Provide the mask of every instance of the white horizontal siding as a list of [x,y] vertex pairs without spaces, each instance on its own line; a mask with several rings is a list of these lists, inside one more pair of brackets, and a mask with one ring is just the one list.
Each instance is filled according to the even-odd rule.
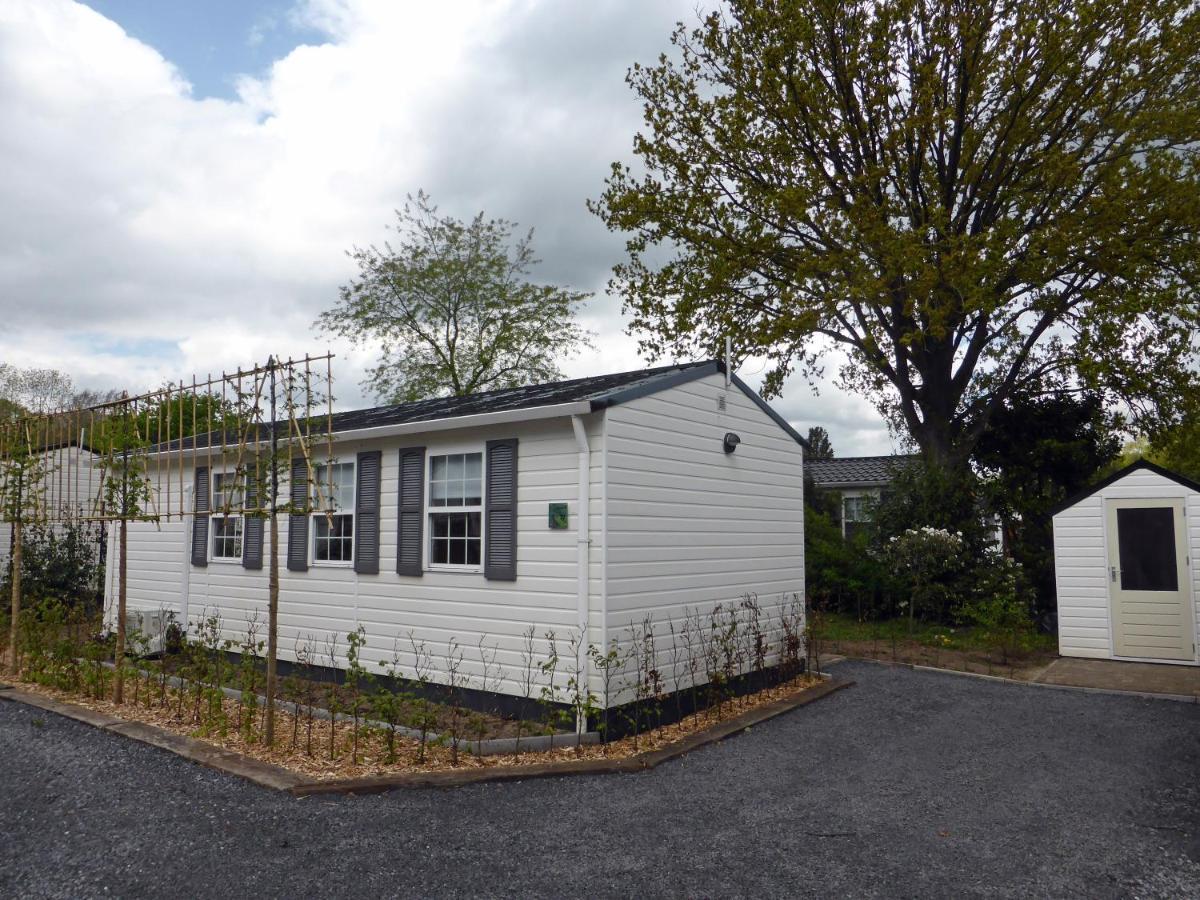
[[[523,631],[532,625],[537,632],[539,653],[545,650],[544,633],[554,629],[563,645],[577,624],[577,572],[578,455],[570,421],[564,418],[504,427],[440,432],[335,446],[337,458],[349,461],[361,450],[382,449],[379,575],[359,575],[349,568],[311,565],[306,573],[286,570],[287,516],[279,517],[280,575],[279,635],[281,659],[294,659],[296,643],[310,638],[319,650],[337,637],[336,665],[345,666],[346,635],[362,624],[368,641],[362,659],[372,672],[398,648],[407,673],[411,674],[410,632],[439,658],[444,658],[451,637],[465,650],[464,672],[478,681],[482,666],[477,646],[496,647],[507,678],[500,688],[516,693]],[[428,455],[483,446],[488,439],[518,437],[517,581],[489,581],[480,573],[427,571],[420,578],[396,575],[398,449],[403,446],[426,446]],[[247,619],[257,614],[265,641],[269,534],[264,537],[264,570],[247,572],[240,564],[211,561],[204,567],[190,566],[185,537],[191,525],[175,522],[159,530],[142,522],[130,525],[129,608],[154,610],[160,605],[181,612],[184,565],[188,570],[187,616],[190,622],[215,612],[221,616],[223,636],[236,643],[245,636]],[[603,495],[601,484],[591,486],[592,545],[596,547],[589,600],[598,608],[601,602]],[[600,415],[587,417],[592,450],[592,471],[597,478],[602,471]],[[548,503],[567,502],[570,528],[552,531],[548,526]],[[107,590],[111,606],[115,581]]]
[[1200,494],[1149,470],[1139,468],[1055,515],[1053,521],[1055,569],[1059,624],[1059,650],[1062,655],[1096,658],[1114,658],[1111,627],[1105,503],[1108,499],[1157,499],[1184,498],[1185,502],[1195,634],[1200,634],[1200,518]]
[[[631,627],[651,616],[655,624],[660,669],[669,692],[686,675],[669,671],[669,626],[679,629],[688,611],[698,611],[706,618],[715,605],[737,603],[744,594],[756,594],[766,616],[777,623],[783,598],[804,592],[802,451],[798,443],[735,386],[726,391],[723,376],[714,375],[610,408],[607,413],[606,634],[626,651]],[[732,430],[743,440],[733,454],[723,453],[722,436]],[[727,401],[724,412],[717,405],[721,396]]]
[[[57,529],[65,518],[93,516],[99,509],[103,484],[102,472],[94,455],[75,447],[67,447],[41,454],[46,464],[35,498],[31,501],[36,508],[27,519],[37,527],[41,525]],[[0,568],[9,565],[12,537],[12,524],[4,520],[0,525]]]

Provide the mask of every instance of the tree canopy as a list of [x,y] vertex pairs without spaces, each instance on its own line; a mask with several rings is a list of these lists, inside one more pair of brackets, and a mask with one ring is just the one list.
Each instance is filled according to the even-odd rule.
[[714,352],[730,334],[740,355],[764,355],[773,363],[764,387],[775,394],[791,372],[817,376],[831,348],[841,348],[840,384],[867,396],[935,462],[962,466],[1005,398],[1037,389],[1057,393],[1087,389],[1124,402],[1144,429],[1179,419],[1179,399],[1193,390],[1200,223],[1200,13],[1190,0],[732,0],[693,27],[679,25],[672,54],[629,72],[628,81],[644,104],[645,128],[633,141],[639,167],[614,164],[605,192],[591,207],[612,229],[627,234],[628,259],[616,267],[611,287],[622,296],[644,350],[651,355]]
[[834,458],[834,451],[827,430],[821,426],[814,426],[809,428],[807,438],[809,448],[806,455],[809,460],[819,460],[830,459]]
[[1036,591],[1039,614],[1050,615],[1055,607],[1055,594],[1052,521],[1049,512],[1055,505],[1094,482],[1120,454],[1119,421],[1105,409],[1102,399],[1094,395],[1040,396],[1036,395],[1012,395],[992,418],[976,447],[974,459],[989,486],[990,506],[1001,517],[1008,552],[1023,567]]
[[528,280],[536,263],[531,231],[516,237],[516,224],[503,219],[485,219],[481,212],[468,222],[442,215],[423,192],[397,210],[397,242],[350,251],[360,275],[341,288],[339,303],[318,318],[316,327],[358,343],[378,344],[382,350],[378,365],[369,371],[365,386],[385,401],[398,402],[445,395],[459,396],[481,391],[549,381],[562,376],[557,360],[589,344],[589,335],[573,318],[588,295]]

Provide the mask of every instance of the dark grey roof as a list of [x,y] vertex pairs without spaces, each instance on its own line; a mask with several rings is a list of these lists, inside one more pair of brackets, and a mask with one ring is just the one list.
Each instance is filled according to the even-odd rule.
[[1143,469],[1159,475],[1193,491],[1200,491],[1200,484],[1180,474],[1164,468],[1146,459],[1139,459],[1077,493],[1065,499],[1048,511],[1048,515],[1055,516],[1098,491],[1123,478],[1132,472]]
[[892,482],[895,467],[910,465],[920,456],[913,455],[899,455],[848,457],[806,461],[807,470],[816,485],[883,485]]
[[[336,413],[332,417],[333,433],[400,424],[440,420],[495,412],[537,408],[576,402],[590,402],[592,410],[597,410],[713,374],[724,372],[723,363],[710,360],[484,392],[460,397],[444,397]],[[732,381],[803,446],[807,442],[752,390],[734,375]],[[196,438],[196,446],[207,447],[207,434]],[[192,447],[192,439],[184,438],[184,449]],[[178,442],[171,442],[170,448],[174,449]],[[324,416],[319,427],[325,428]]]

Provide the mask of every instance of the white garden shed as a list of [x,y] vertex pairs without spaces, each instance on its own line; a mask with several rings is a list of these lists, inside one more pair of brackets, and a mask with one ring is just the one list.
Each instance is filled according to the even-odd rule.
[[1143,459],[1123,469],[1059,506],[1053,515],[1053,525],[1060,654],[1066,656],[1197,665],[1196,636],[1200,622],[1200,485]]
[[[336,484],[337,513],[281,516],[280,658],[287,661],[302,637],[344,636],[362,625],[368,641],[363,659],[371,670],[414,636],[437,650],[453,636],[461,646],[494,645],[509,677],[496,685],[496,692],[514,694],[524,631],[584,634],[597,649],[626,636],[630,625],[652,614],[663,633],[689,610],[702,612],[756,594],[769,623],[779,623],[783,606],[794,608],[804,595],[803,440],[787,422],[720,362],[710,361],[335,414],[332,418],[334,460],[320,461],[318,479]],[[268,593],[262,522],[219,513],[232,466],[208,462],[201,446],[184,473],[192,487],[192,521],[129,524],[127,600],[130,613],[170,612],[187,624],[218,612],[227,638],[237,642],[249,615],[265,616]],[[105,596],[110,622],[117,594],[116,566],[110,566]],[[283,495],[306,496],[302,464]]]

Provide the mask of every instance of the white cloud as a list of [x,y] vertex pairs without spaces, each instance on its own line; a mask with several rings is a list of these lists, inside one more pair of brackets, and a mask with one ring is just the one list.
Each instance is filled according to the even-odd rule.
[[[244,365],[273,351],[291,355],[326,347],[309,325],[352,271],[346,248],[379,241],[405,195],[425,187],[446,212],[467,217],[480,209],[536,227],[542,277],[600,294],[622,243],[584,210],[585,199],[599,194],[609,161],[626,158],[641,115],[622,77],[633,60],[651,60],[665,46],[674,20],[694,15],[693,1],[566,4],[543,0],[474,0],[445,4],[305,0],[291,11],[297,22],[326,36],[324,43],[297,47],[260,78],[241,77],[236,100],[195,99],[185,79],[167,59],[88,7],[65,0],[10,0],[0,7],[0,253],[0,360],[65,368],[87,386],[140,388],[170,378]],[[779,406],[800,425],[827,424],[840,452],[887,450],[887,439],[870,407],[829,388],[815,401],[804,384],[792,384]],[[640,365],[634,341],[623,334],[618,301],[599,295],[586,317],[599,336],[600,351],[564,364],[572,376]],[[339,394],[345,403],[363,402],[356,384],[369,357],[339,346]]]

